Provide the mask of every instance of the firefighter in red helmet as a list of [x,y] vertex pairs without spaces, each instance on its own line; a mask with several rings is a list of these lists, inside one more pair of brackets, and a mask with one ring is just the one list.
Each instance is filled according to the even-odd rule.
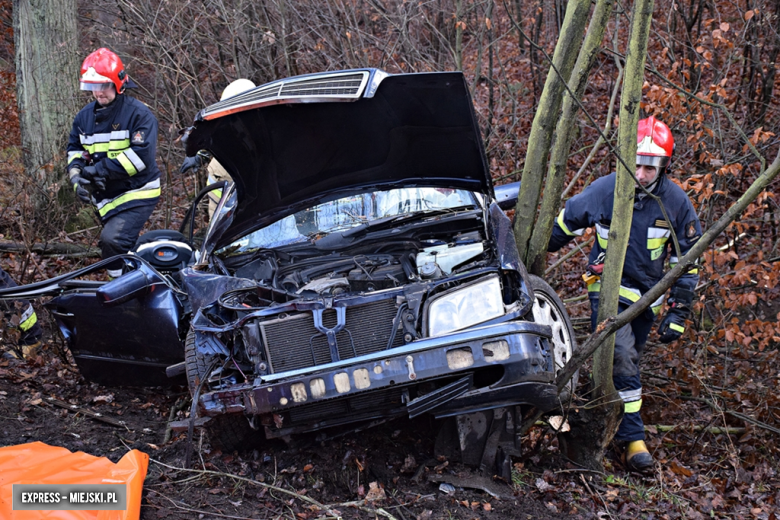
[[[662,278],[665,261],[673,266],[679,261],[670,234],[674,230],[682,255],[686,254],[701,236],[700,222],[691,201],[682,189],[666,177],[674,150],[674,139],[668,126],[654,117],[649,117],[638,122],[636,166],[635,175],[637,182],[629,241],[621,280],[619,313],[635,302]],[[653,469],[653,460],[645,443],[644,425],[640,415],[642,388],[640,379],[639,362],[653,322],[662,309],[664,301],[663,296],[642,314],[616,332],[613,368],[613,382],[624,404],[624,415],[615,438],[623,447],[626,466],[631,470],[647,473]],[[595,181],[581,193],[567,201],[555,224],[547,251],[555,251],[593,225],[597,239],[590,253],[588,269],[583,277],[587,285],[592,312],[591,323],[595,330],[601,284],[600,280],[611,222],[616,174],[612,173]],[[684,331],[698,280],[698,271],[693,269],[682,275],[673,286],[667,303],[668,307],[658,328],[661,342],[666,343],[679,339]]]
[[[118,55],[106,48],[101,48],[88,55],[81,66],[80,89],[91,92],[94,100],[82,109],[75,117],[69,139],[67,174],[77,196],[83,202],[93,204],[103,224],[99,245],[104,259],[130,251],[160,198],[160,172],[155,161],[158,127],[157,119],[145,104],[125,94],[126,89],[135,87]],[[109,276],[114,277],[121,275],[122,262],[109,265]]]

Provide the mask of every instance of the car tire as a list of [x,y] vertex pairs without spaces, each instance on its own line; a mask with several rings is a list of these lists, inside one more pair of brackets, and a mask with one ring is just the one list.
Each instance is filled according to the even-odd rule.
[[[577,347],[574,331],[568,314],[563,303],[554,290],[546,281],[535,275],[529,274],[530,285],[534,292],[534,300],[532,311],[534,322],[551,326],[553,334],[552,338],[554,369],[556,376],[573,354]],[[576,387],[578,376],[578,370],[566,386],[571,392]]]
[[[263,433],[252,428],[246,416],[242,414],[226,414],[213,417],[203,426],[212,448],[221,450],[223,452],[242,451],[258,447],[264,438]],[[208,366],[205,359],[197,351],[195,344],[195,333],[191,329],[187,335],[185,346],[185,365],[188,384],[191,396],[194,396],[199,383],[207,374]],[[202,393],[206,390],[204,385],[200,392]]]

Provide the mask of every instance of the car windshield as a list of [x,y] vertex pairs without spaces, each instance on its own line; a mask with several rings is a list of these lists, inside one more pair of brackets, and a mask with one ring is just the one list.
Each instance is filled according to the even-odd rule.
[[253,232],[225,247],[222,251],[243,251],[261,248],[272,248],[305,241],[309,238],[322,236],[337,231],[342,231],[373,222],[425,212],[477,206],[475,194],[465,190],[424,187],[419,188],[405,188],[371,192],[341,198],[320,204],[286,217],[266,227]]

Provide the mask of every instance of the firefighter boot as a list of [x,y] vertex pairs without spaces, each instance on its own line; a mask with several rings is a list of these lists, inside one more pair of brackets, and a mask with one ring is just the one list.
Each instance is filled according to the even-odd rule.
[[24,359],[28,359],[27,360],[35,358],[38,352],[39,346],[40,348],[42,342],[38,341],[34,343],[27,345],[20,345]]
[[42,342],[38,341],[32,344],[21,344],[8,351],[3,353],[3,357],[9,359],[23,359],[27,360],[34,359]]
[[631,471],[645,474],[650,473],[653,469],[653,459],[648,450],[647,446],[643,440],[638,440],[629,442],[623,455],[625,466]]

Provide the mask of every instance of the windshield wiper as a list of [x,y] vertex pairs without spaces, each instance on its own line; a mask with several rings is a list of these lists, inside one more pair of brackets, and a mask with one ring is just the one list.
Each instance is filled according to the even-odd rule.
[[431,217],[441,215],[456,213],[460,212],[469,207],[467,205],[455,208],[446,208],[427,210],[423,210],[412,213],[381,218],[365,224],[360,225],[341,233],[342,237],[347,238],[371,231],[374,231],[402,223],[426,217]]

